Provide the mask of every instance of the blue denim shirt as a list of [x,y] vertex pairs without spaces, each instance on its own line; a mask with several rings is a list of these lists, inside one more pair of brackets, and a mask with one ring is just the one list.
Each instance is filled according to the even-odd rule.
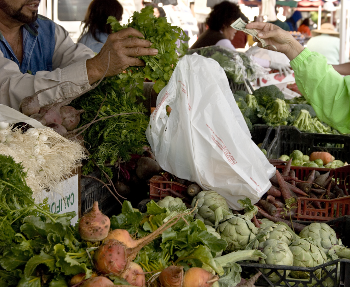
[[101,41],[96,41],[93,37],[91,33],[85,33],[79,41],[79,43],[81,43],[88,47],[96,53],[99,53],[102,47],[106,41],[108,37],[108,34],[106,33],[102,33],[98,31],[97,32],[97,38]]
[[39,71],[52,71],[52,62],[55,46],[55,26],[54,22],[40,15],[39,15],[37,20],[33,23],[22,26],[23,42],[23,57],[21,65],[11,47],[2,34],[0,32],[0,48],[5,58],[12,60],[18,65],[21,72],[23,73],[30,73],[34,75]]

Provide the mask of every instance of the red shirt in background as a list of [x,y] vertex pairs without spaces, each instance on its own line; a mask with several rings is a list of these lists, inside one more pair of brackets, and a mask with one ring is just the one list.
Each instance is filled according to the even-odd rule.
[[299,26],[298,31],[299,32],[303,34],[305,34],[309,36],[311,36],[311,32],[309,27],[306,25],[303,24]]
[[232,45],[236,48],[245,48],[247,41],[247,34],[242,31],[237,31],[232,41],[231,40]]

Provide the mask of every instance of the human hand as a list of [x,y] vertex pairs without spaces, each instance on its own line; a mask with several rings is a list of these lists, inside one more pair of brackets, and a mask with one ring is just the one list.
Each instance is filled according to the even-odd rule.
[[157,49],[150,48],[152,43],[147,40],[139,38],[144,38],[142,33],[132,28],[127,28],[118,32],[110,34],[100,52],[93,58],[86,61],[86,66],[90,84],[91,84],[101,79],[103,75],[108,76],[113,76],[120,73],[130,66],[144,66],[144,62],[136,57],[149,55],[153,56],[159,53]]
[[276,62],[272,62],[271,60],[270,67],[272,69],[280,70],[279,71],[280,75],[282,75],[282,71],[287,77],[287,75],[292,73],[292,72],[289,65],[281,64]]
[[[258,22],[254,22],[246,25],[246,29],[256,29],[258,32],[258,37],[263,38],[268,46],[264,48],[270,49],[275,51],[274,47],[276,47],[277,51],[284,53],[292,61],[296,56],[300,54],[304,48],[290,33],[282,29],[277,26],[270,23]],[[258,43],[259,47],[262,47],[261,43]]]

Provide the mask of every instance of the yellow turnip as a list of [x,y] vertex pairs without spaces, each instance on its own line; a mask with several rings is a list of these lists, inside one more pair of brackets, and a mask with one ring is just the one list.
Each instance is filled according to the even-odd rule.
[[79,233],[82,239],[87,241],[94,242],[100,241],[104,239],[108,234],[110,227],[110,220],[107,215],[102,214],[98,207],[98,203],[99,202],[95,201],[91,210],[91,211],[86,214],[80,219],[79,224]]

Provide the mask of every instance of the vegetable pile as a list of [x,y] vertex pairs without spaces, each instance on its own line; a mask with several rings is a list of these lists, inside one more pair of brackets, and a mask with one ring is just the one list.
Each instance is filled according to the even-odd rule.
[[[164,17],[154,18],[152,7],[146,7],[139,12],[135,12],[127,25],[122,25],[113,17],[109,17],[108,21],[111,25],[113,33],[128,27],[137,29],[151,42],[153,47],[158,49],[158,56],[144,56],[140,58],[145,61],[146,67],[129,67],[125,72],[117,76],[104,79],[98,86],[89,92],[86,96],[77,98],[72,104],[77,110],[84,110],[80,126],[76,129],[74,134],[82,134],[87,148],[90,154],[89,161],[83,168],[84,175],[91,173],[96,165],[111,178],[115,175],[114,169],[120,169],[120,164],[131,160],[133,155],[142,154],[143,148],[147,143],[145,133],[149,119],[144,106],[140,101],[143,97],[143,82],[147,79],[155,82],[153,88],[157,93],[167,84],[179,58],[177,51],[182,54],[187,47],[185,43],[187,36],[180,28],[169,24]],[[177,41],[181,43],[177,46]]]
[[50,128],[34,128],[24,123],[20,123],[12,125],[4,123],[0,129],[0,154],[12,156],[15,162],[22,164],[25,170],[27,183],[33,191],[33,196],[37,202],[42,202],[43,198],[42,190],[45,189],[53,191],[62,180],[72,175],[72,172],[81,165],[82,160],[86,158],[84,148],[78,143],[67,139],[63,137]]
[[287,162],[291,159],[292,159],[291,165],[294,166],[315,167],[316,168],[331,168],[331,169],[345,166],[347,164],[340,160],[336,160],[330,153],[326,152],[314,152],[309,155],[305,155],[299,150],[294,150],[289,156],[287,155],[282,155],[278,158],[281,160]]
[[196,49],[192,49],[187,52],[187,54],[191,54],[196,53],[199,55],[216,60],[224,70],[226,74],[228,79],[233,81],[233,83],[238,84],[244,84],[245,80],[246,79],[253,83],[256,79],[264,73],[263,68],[253,62],[254,61],[244,53],[239,52],[217,46],[209,46],[205,47]]
[[280,126],[287,125],[297,127],[301,132],[330,134],[340,134],[337,130],[320,121],[317,117],[313,107],[300,99],[295,103],[296,100],[286,100],[282,92],[274,85],[262,87],[254,91],[252,96],[245,91],[236,91],[234,97],[245,119],[249,129],[251,130],[255,124],[265,124],[271,126]]
[[[314,169],[309,172],[305,178],[298,179],[295,174],[295,170],[291,168],[293,162],[291,158],[286,164],[281,172],[277,170],[275,176],[270,179],[272,186],[268,192],[258,201],[259,210],[265,217],[275,221],[282,219],[291,219],[295,218],[296,213],[300,211],[297,205],[298,200],[307,197],[318,199],[331,199],[343,197],[349,195],[347,187],[343,181],[333,179],[333,175],[330,175],[330,171],[325,172],[321,172]],[[316,200],[312,202],[313,208],[318,209],[325,209],[325,202]],[[294,156],[301,151],[294,151],[291,156]],[[287,220],[286,224],[291,225]]]
[[[150,200],[145,213],[133,208],[129,201],[123,201],[122,212],[109,218],[100,211],[96,201],[93,210],[82,217],[76,227],[70,226],[70,220],[75,216],[74,212],[59,215],[50,213],[43,205],[36,205],[31,197],[31,191],[24,181],[25,175],[20,164],[15,163],[11,157],[0,156],[1,164],[0,169],[0,215],[1,219],[0,264],[0,286],[81,286],[85,287],[102,286],[167,286],[171,287],[252,286],[261,273],[249,275],[245,284],[241,277],[242,267],[237,263],[246,260],[265,264],[306,267],[316,266],[338,258],[350,258],[350,252],[337,238],[334,230],[324,223],[313,223],[306,227],[295,223],[291,225],[298,235],[279,218],[272,217],[277,223],[264,219],[257,219],[257,213],[264,214],[261,208],[251,205],[249,198],[241,201],[245,213],[230,210],[225,199],[214,191],[200,191],[193,199],[192,206],[189,210],[180,198],[167,197],[157,202]],[[287,275],[293,278],[305,278],[315,282],[320,282],[325,274],[320,268],[316,274],[316,278],[309,278],[309,273],[296,270],[287,271]],[[264,269],[262,273],[278,285],[281,277]],[[284,176],[277,173],[277,180],[281,185],[279,193],[285,194],[285,185],[289,186],[284,180]],[[335,266],[329,264],[329,271]]]

